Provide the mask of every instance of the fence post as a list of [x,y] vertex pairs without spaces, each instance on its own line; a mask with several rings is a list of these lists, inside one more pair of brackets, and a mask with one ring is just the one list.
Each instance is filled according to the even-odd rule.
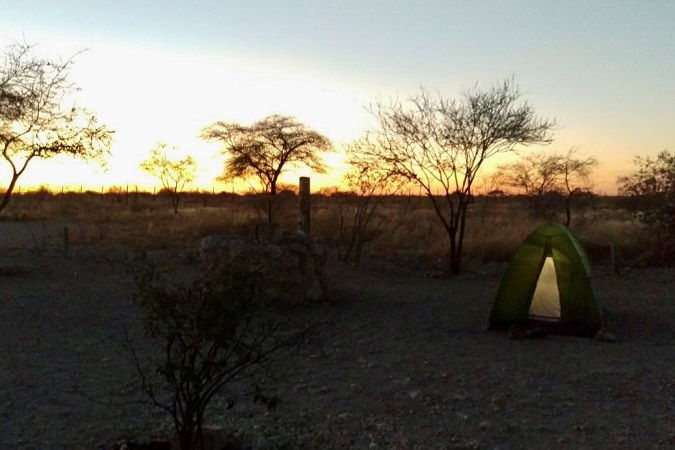
[[69,227],[64,225],[63,232],[64,252],[65,256],[69,258]]
[[299,206],[298,227],[298,231],[302,232],[308,236],[310,232],[310,177],[300,177],[299,182]]
[[610,252],[611,264],[615,275],[621,278],[621,272],[620,261],[619,250],[612,241],[610,244]]

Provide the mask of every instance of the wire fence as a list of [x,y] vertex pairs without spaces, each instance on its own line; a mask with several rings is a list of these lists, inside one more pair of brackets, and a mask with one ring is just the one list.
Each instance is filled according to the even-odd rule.
[[[123,195],[130,196],[139,195],[143,196],[172,195],[171,191],[159,186],[149,188],[131,184],[121,185],[103,186],[99,189],[81,186],[80,187],[64,186],[55,188],[50,186],[42,186],[26,188],[17,187],[13,194],[24,195],[33,195],[37,194],[50,195],[84,194],[91,195]],[[238,196],[253,195],[265,195],[265,193],[253,188],[245,190],[235,190],[233,185],[230,189],[217,189],[213,186],[209,189],[193,189],[181,191],[180,195],[234,195]],[[327,186],[313,191],[312,195],[321,195],[326,196],[352,194],[349,190],[335,186]],[[427,195],[420,187],[399,190],[395,196],[400,197],[426,197]],[[278,187],[277,192],[283,194],[298,194],[298,186],[284,185]],[[436,189],[435,196],[444,196],[441,189]],[[388,198],[389,194],[384,193],[380,195]],[[4,194],[4,190],[0,188],[0,194]]]

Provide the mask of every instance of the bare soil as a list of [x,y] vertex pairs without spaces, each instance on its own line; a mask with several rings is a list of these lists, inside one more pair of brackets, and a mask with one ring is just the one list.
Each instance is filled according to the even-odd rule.
[[[290,357],[279,366],[278,378],[270,388],[282,398],[274,412],[244,400],[229,412],[222,401],[215,403],[207,425],[233,433],[244,448],[386,448],[413,449],[670,448],[675,447],[675,271],[654,269],[630,271],[619,278],[600,268],[592,279],[596,294],[607,310],[618,342],[608,343],[585,338],[550,336],[539,339],[508,339],[505,333],[484,331],[485,322],[505,266],[485,266],[455,278],[435,279],[412,273],[356,269],[333,264],[330,269],[331,302],[301,309],[295,313],[310,319],[330,318],[332,324],[317,335],[308,357]],[[111,449],[122,440],[142,441],[172,433],[169,415],[144,403],[125,340],[125,329],[132,335],[139,334],[139,312],[130,302],[134,284],[124,265],[131,251],[87,247],[71,248],[68,257],[63,250],[60,224],[44,231],[45,240],[36,240],[23,224],[0,222],[0,449]],[[188,268],[193,263],[188,254],[178,251],[154,254],[158,259]]]

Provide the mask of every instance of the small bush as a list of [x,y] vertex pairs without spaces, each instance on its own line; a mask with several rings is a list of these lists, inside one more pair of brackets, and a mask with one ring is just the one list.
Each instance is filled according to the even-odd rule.
[[[272,359],[283,350],[300,343],[311,328],[288,327],[289,322],[280,315],[272,313],[264,297],[256,268],[235,265],[212,267],[208,274],[202,274],[191,282],[175,283],[169,281],[175,274],[163,273],[143,258],[137,268],[138,288],[134,300],[144,310],[144,329],[146,334],[157,346],[158,359],[152,362],[153,370],[148,370],[146,362],[141,361],[130,340],[129,344],[142,382],[142,389],[152,403],[169,413],[173,420],[175,430],[183,450],[198,448],[202,445],[204,414],[210,402],[227,386],[237,382],[249,381],[254,400],[274,408],[277,399],[263,395],[258,374],[262,369],[273,370]],[[228,405],[233,406],[237,398],[228,398]]]

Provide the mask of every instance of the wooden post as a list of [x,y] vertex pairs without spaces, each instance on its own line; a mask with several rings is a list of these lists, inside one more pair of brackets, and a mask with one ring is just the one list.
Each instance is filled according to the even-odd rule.
[[300,177],[299,182],[299,206],[298,227],[298,231],[303,233],[309,236],[310,230],[310,177]]
[[64,226],[63,231],[64,251],[65,256],[69,258],[69,228],[68,226]]

